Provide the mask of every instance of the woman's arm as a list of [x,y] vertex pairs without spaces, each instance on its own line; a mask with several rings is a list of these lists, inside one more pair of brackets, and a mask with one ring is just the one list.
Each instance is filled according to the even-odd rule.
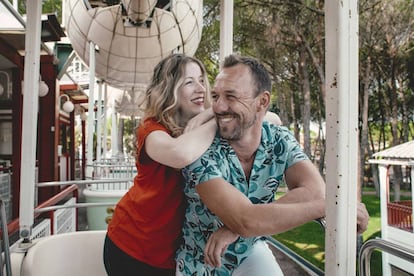
[[214,118],[214,113],[211,107],[207,109],[206,110],[195,116],[187,122],[186,126],[184,130],[184,133],[194,130],[196,128],[197,128],[210,120]]
[[[145,141],[145,149],[147,153],[153,160],[170,167],[181,169],[190,164],[200,157],[208,148],[211,144],[216,132],[216,124],[215,119],[210,119],[200,126],[197,127],[192,123],[192,129],[187,131],[178,137],[172,137],[167,133],[163,131],[152,131],[147,137]],[[205,116],[204,111],[202,116]]]

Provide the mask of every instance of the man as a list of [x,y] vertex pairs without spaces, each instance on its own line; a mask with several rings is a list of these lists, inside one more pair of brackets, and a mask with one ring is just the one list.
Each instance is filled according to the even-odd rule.
[[[274,258],[267,258],[272,253],[263,244],[260,237],[280,233],[317,218],[325,217],[325,183],[316,168],[309,160],[289,130],[284,127],[273,126],[263,120],[270,103],[271,80],[265,68],[255,59],[231,55],[226,58],[212,90],[213,108],[216,117],[219,133],[210,147],[201,158],[183,170],[186,181],[185,191],[188,203],[185,222],[183,229],[184,243],[178,253],[177,262],[178,275],[247,275],[275,275],[281,272]],[[365,230],[369,218],[364,205],[359,205],[358,210],[359,229]],[[279,184],[283,179],[286,183],[290,191],[275,202],[274,197]]]

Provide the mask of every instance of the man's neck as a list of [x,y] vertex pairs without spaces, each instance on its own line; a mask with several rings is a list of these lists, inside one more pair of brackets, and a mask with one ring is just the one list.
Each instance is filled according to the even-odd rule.
[[[254,137],[256,136],[252,136],[248,135],[250,136],[245,136],[243,141],[238,141],[230,144],[235,152],[238,158],[243,170],[245,177],[247,183],[249,183],[251,173],[255,158],[256,152],[260,142],[260,136]],[[251,137],[248,139],[246,138]],[[259,139],[256,138],[258,137]]]
[[254,158],[255,154],[259,146],[261,139],[261,125],[260,123],[260,127],[256,126],[251,128],[248,132],[244,133],[243,137],[240,139],[236,141],[229,141],[229,143],[232,147],[241,162],[248,162],[255,159]]

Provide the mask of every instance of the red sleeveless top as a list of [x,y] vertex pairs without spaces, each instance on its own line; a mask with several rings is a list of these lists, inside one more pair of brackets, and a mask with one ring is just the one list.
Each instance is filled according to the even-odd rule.
[[136,165],[138,173],[134,179],[134,184],[118,203],[108,228],[108,236],[117,246],[132,257],[155,267],[171,269],[175,267],[175,254],[181,242],[183,221],[186,204],[183,191],[183,179],[181,171],[161,164],[151,159],[144,150],[144,143],[147,136],[150,132],[157,130],[169,132],[164,126],[154,120],[148,119],[137,130],[137,160]]

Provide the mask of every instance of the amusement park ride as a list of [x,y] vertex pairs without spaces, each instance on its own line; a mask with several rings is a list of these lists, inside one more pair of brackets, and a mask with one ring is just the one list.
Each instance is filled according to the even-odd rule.
[[[108,188],[100,189],[112,185],[112,190],[125,191],[131,181],[134,171],[129,171],[118,178],[96,179],[99,175],[107,173],[112,163],[93,163],[93,135],[87,135],[87,142],[83,140],[86,169],[84,180],[74,180],[73,128],[75,112],[67,112],[61,116],[59,108],[62,98],[60,94],[64,87],[56,84],[61,74],[55,71],[56,61],[44,45],[42,35],[46,25],[53,26],[58,40],[65,35],[52,17],[42,27],[41,12],[42,0],[26,1],[27,17],[24,22],[8,0],[0,0],[0,7],[20,19],[25,31],[24,42],[21,48],[25,52],[6,56],[8,64],[12,61],[18,69],[11,70],[12,92],[20,97],[13,96],[13,117],[20,113],[13,125],[13,135],[19,137],[13,146],[13,168],[14,174],[13,197],[19,199],[13,208],[16,215],[6,226],[5,203],[0,200],[4,248],[1,275],[105,275],[102,260],[103,239],[106,230],[76,231],[76,207],[106,207],[112,205],[119,195],[103,196],[103,200],[87,203],[76,203],[78,190],[84,190],[92,196],[107,192]],[[81,122],[84,128],[87,123],[89,133],[95,133],[94,119],[91,115],[96,109],[94,95],[97,81],[139,95],[143,90],[156,63],[166,55],[177,51],[193,56],[201,39],[203,7],[202,0],[126,0],[108,6],[107,1],[63,0],[63,23],[73,51],[89,68],[89,92],[86,98],[76,100],[76,95],[64,96],[78,104],[88,104],[84,108],[90,115]],[[357,183],[358,137],[358,98],[358,22],[357,1],[332,0],[325,3],[326,38],[327,128],[327,200],[325,252],[325,275],[355,275],[357,264],[355,256],[357,241],[355,233],[356,223],[357,187],[347,183]],[[414,250],[380,240],[362,245],[360,257],[361,275],[369,275],[369,258],[372,251],[378,248],[414,264]],[[233,0],[221,0],[220,60],[232,52]],[[56,150],[52,150],[48,163],[40,161],[39,152],[47,152],[48,145],[57,148],[59,137],[63,133],[71,137],[66,150],[69,156],[64,165],[72,172],[60,177],[56,164],[63,160]],[[49,85],[49,94],[39,100],[39,78]],[[35,220],[50,212],[49,226],[41,228]],[[9,234],[20,236],[9,248]],[[53,115],[45,118],[46,107],[53,109]],[[0,42],[0,53],[11,51]],[[62,120],[67,120],[68,128],[58,128]],[[72,218],[62,223],[58,219],[66,216]],[[67,233],[57,235],[58,228]],[[55,205],[68,198],[64,205]],[[68,67],[61,65],[63,71]],[[76,86],[74,90],[83,90]]]

